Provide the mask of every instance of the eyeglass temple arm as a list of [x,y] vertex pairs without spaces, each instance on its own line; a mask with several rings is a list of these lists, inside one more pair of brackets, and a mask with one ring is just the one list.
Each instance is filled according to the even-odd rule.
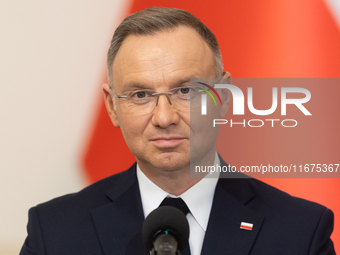
[[118,98],[127,98],[127,96],[124,96],[118,95],[112,90],[111,90],[114,95]]

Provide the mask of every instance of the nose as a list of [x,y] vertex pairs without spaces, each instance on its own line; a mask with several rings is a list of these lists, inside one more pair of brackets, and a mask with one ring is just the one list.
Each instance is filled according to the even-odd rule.
[[165,95],[170,105],[172,105],[171,101],[169,97],[169,95],[173,94],[171,93],[164,92],[162,93],[156,93],[152,95],[156,95],[157,96],[156,103],[156,107],[158,104],[160,94],[161,95]]
[[170,126],[170,125],[174,125],[178,124],[180,118],[176,109],[174,108],[172,103],[170,99],[170,95],[166,94],[161,94],[157,96],[155,110],[154,108],[152,119],[152,125],[157,126],[162,128],[166,128]]

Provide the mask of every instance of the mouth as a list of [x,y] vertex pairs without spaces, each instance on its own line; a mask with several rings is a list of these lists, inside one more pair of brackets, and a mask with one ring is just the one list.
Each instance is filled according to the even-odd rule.
[[151,142],[155,144],[157,147],[166,148],[175,147],[179,145],[187,139],[183,137],[174,136],[172,137],[159,137],[152,139],[151,138]]

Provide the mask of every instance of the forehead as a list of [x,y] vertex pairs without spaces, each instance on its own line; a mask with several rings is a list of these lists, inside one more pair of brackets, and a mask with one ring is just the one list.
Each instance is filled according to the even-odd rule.
[[123,43],[117,54],[113,64],[113,77],[114,86],[117,91],[123,89],[132,84],[137,84],[144,85],[151,88],[157,88],[168,87],[177,82],[186,78],[195,77],[214,77],[214,59],[212,51],[207,44],[196,31],[191,28],[185,26],[181,26],[170,30],[159,32],[153,35],[131,35],[126,38]]

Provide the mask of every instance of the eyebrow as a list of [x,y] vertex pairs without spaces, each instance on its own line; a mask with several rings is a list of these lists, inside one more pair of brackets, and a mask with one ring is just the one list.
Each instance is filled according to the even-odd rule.
[[[153,89],[154,91],[154,88],[152,88],[148,85],[142,83],[136,82],[127,82],[123,87],[123,92],[124,92],[141,89]],[[195,78],[195,76],[189,76],[184,78],[183,78],[171,84],[169,89],[175,88],[180,86],[186,83],[190,83],[190,78]]]
[[133,82],[130,82],[126,83],[123,87],[123,91],[129,91],[137,89],[150,89],[150,87],[148,85],[140,83]]
[[186,83],[190,83],[190,78],[193,78],[191,77],[188,77],[181,79],[174,83],[171,87],[173,88],[181,86],[181,85]]

